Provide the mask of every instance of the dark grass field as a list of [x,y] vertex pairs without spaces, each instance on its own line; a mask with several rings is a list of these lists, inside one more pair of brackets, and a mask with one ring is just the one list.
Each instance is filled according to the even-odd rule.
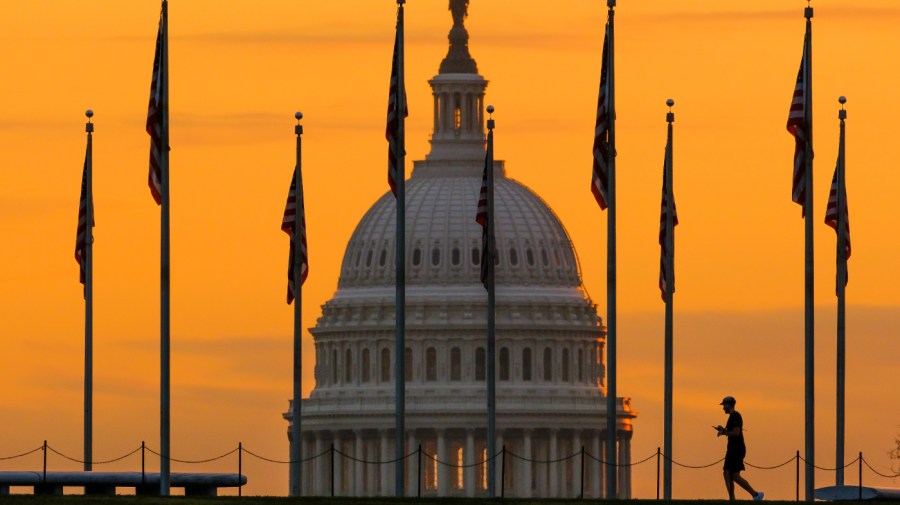
[[[90,496],[76,495],[54,496],[9,495],[0,497],[0,505],[210,505],[214,503],[225,505],[283,505],[306,504],[341,505],[359,504],[364,505],[398,505],[407,504],[458,505],[502,504],[507,505],[581,505],[587,503],[603,502],[603,500],[553,499],[424,498],[335,498],[313,497],[294,498],[258,496],[248,497],[192,497],[176,496],[167,498],[139,496]],[[724,505],[730,502],[723,500],[671,500],[670,505]],[[649,505],[657,502],[656,500],[629,500],[618,502]],[[886,505],[899,502],[865,500],[866,505]],[[786,504],[797,503],[793,501],[766,501],[766,503]],[[751,500],[740,500],[750,504]]]

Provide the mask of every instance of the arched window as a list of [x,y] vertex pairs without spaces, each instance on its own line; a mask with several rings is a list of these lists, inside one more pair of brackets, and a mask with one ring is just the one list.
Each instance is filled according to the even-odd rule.
[[366,383],[370,382],[370,350],[366,348],[362,350],[361,359],[361,382]]
[[508,381],[510,378],[510,368],[509,349],[505,347],[500,348],[499,361],[499,380],[504,381]]
[[416,266],[420,265],[421,261],[421,251],[418,247],[414,249],[412,258],[412,262],[414,266]]
[[514,248],[510,248],[509,252],[510,256],[510,262],[511,266],[517,266],[518,264],[518,254],[516,249]]
[[477,247],[473,247],[472,250],[471,255],[472,265],[476,265],[476,266],[480,264],[480,249]]
[[452,347],[450,354],[450,381],[461,381],[461,350],[457,347]]
[[428,347],[426,350],[426,381],[437,381],[437,362],[436,349],[433,347]]
[[577,354],[577,365],[578,381],[583,383],[584,379],[584,361],[583,357],[584,355],[583,350],[579,348]]
[[434,247],[432,251],[432,257],[431,261],[433,266],[438,266],[440,263],[440,252],[441,252],[439,247]]
[[331,384],[338,384],[338,363],[339,359],[337,350],[332,350],[331,371]]
[[457,266],[460,264],[461,258],[460,250],[457,246],[452,249],[452,254],[451,258],[453,266]]
[[529,266],[534,266],[535,262],[534,254],[532,250],[533,249],[528,248],[526,251],[526,259]]
[[347,349],[345,355],[345,382],[348,383],[352,382],[352,351],[349,349]]
[[386,347],[381,350],[381,361],[380,365],[381,375],[381,382],[390,382],[391,365],[390,350]]
[[461,108],[458,102],[454,110],[454,125],[455,133],[459,134],[461,127]]
[[527,347],[522,350],[522,367],[523,365],[522,377],[523,381],[532,381],[532,353],[531,348]]
[[547,252],[544,248],[541,251],[542,262],[545,267],[550,265],[549,264],[549,260]]
[[475,351],[475,381],[486,381],[486,373],[485,369],[486,365],[485,349],[481,347],[477,347]]
[[385,249],[382,249],[380,253],[379,260],[379,266],[385,266],[386,262],[387,252]]
[[569,353],[569,349],[565,348],[562,351],[562,375],[561,380],[564,382],[568,382],[570,379],[570,370]]
[[373,252],[371,249],[367,252],[366,261],[366,266],[369,267],[371,266],[373,256]]
[[409,382],[413,380],[413,354],[412,349],[407,347],[405,350],[405,357],[404,361],[405,367],[405,381]]
[[543,379],[545,382],[549,382],[553,380],[552,369],[553,365],[552,360],[552,349],[548,347],[544,349],[543,356]]

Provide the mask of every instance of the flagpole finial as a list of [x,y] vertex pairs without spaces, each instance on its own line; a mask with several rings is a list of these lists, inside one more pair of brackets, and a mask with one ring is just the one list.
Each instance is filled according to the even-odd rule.
[[303,113],[298,111],[299,112],[295,112],[294,116],[298,122],[303,118]]
[[666,104],[669,108],[669,112],[667,113],[666,118],[667,122],[670,123],[674,122],[674,114],[671,109],[674,105],[675,103],[673,99],[669,98],[668,100],[667,98]]
[[843,109],[843,106],[846,102],[847,101],[846,97],[842,95],[842,96],[839,97],[838,100],[842,107]]
[[403,6],[401,5],[405,4],[406,0],[397,0],[398,7],[399,6]]
[[813,9],[811,6],[811,0],[808,0],[808,5],[805,9],[804,17],[808,20],[810,20],[813,16]]
[[492,130],[494,127],[494,121],[492,117],[492,115],[495,110],[495,109],[492,105],[488,105],[486,110],[491,116],[488,120],[487,125],[488,129]]
[[616,7],[616,0],[607,0],[607,6],[611,9],[615,7]]
[[85,112],[86,117],[90,119],[94,114],[93,110],[89,109]]
[[295,112],[294,117],[295,117],[297,121],[297,125],[295,125],[295,133],[298,135],[303,134],[302,125],[300,125],[300,121],[303,117],[303,116],[302,112],[297,111],[299,112]]
[[93,110],[89,109],[85,112],[86,117],[88,118],[88,122],[86,124],[86,132],[91,133],[94,131],[93,125],[91,122],[91,118],[92,118],[94,114]]
[[842,121],[846,119],[847,117],[847,112],[844,108],[844,104],[845,104],[847,100],[845,96],[840,96],[838,100],[841,105],[841,109],[839,112],[839,119]]

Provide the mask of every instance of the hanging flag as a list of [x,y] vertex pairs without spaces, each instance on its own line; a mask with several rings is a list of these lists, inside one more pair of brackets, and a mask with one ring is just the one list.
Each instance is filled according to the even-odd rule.
[[[294,236],[295,216],[297,209],[297,168],[295,168],[283,217],[281,229],[291,237],[289,257],[287,303],[291,304],[295,297],[294,289],[295,283],[295,249]],[[308,275],[309,269],[304,206],[302,184],[302,180],[299,194],[300,228],[299,232],[300,240],[300,285],[304,283]]]
[[396,199],[396,181],[401,177],[405,177],[404,168],[399,166],[399,152],[401,148],[405,156],[405,147],[400,147],[400,128],[401,120],[398,110],[398,106],[400,90],[403,89],[403,118],[408,117],[408,110],[405,89],[405,83],[401,82],[403,78],[400,74],[400,60],[402,56],[403,18],[403,8],[401,4],[398,8],[398,16],[394,48],[393,52],[386,129],[386,138],[389,143],[388,166],[388,183]]
[[[838,235],[838,240],[843,239],[844,243],[845,256],[843,260],[849,259],[851,252],[849,217],[846,188],[845,181],[838,181],[838,167],[836,166],[830,190],[825,217],[825,223],[838,232],[838,192],[840,191],[841,203],[843,210],[843,214],[840,220],[843,224],[843,238],[839,232]],[[848,275],[844,280],[845,287],[848,281]]]
[[787,130],[795,139],[795,146],[792,191],[792,200],[803,207],[802,214],[805,218],[805,200],[806,154],[809,128],[808,127],[808,112],[807,108],[808,90],[807,74],[808,36],[804,41],[803,54],[790,108],[787,124]]
[[[86,152],[85,158],[81,188],[75,249],[75,258],[79,265],[80,269],[80,280],[81,284],[85,284],[86,278],[86,265],[83,261],[88,240],[92,240],[92,233],[88,233],[87,220],[88,196],[87,185],[88,155]],[[91,229],[95,226],[93,215],[93,205],[91,205]]]
[[609,158],[610,154],[609,135],[611,124],[611,119],[609,97],[608,62],[609,58],[608,40],[609,35],[609,25],[607,25],[602,52],[601,74],[593,149],[592,192],[602,211],[607,208],[607,191]]
[[485,163],[477,208],[476,218],[476,222],[482,226],[482,242],[480,268],[480,278],[486,289],[487,289],[489,257],[491,256],[488,252],[488,190],[487,186],[488,182],[488,172],[490,164],[490,153],[488,149],[485,158]]
[[159,206],[162,202],[162,183],[161,162],[163,146],[163,116],[162,112],[164,105],[163,83],[161,78],[163,45],[165,41],[164,33],[165,23],[165,16],[161,13],[154,60],[146,129],[151,138],[150,151],[149,188],[154,199]]
[[[666,258],[669,252],[667,249],[667,237],[669,232],[667,224],[667,200],[670,194],[667,185],[667,172],[669,164],[670,146],[667,144],[664,164],[660,223],[659,238],[659,244],[661,248],[660,261],[659,288],[660,288],[662,300],[666,302],[667,286],[666,282],[667,276]],[[678,223],[677,212],[674,199],[674,195],[672,193],[672,228],[671,232],[674,237],[674,228]],[[674,270],[672,276],[673,279],[672,292],[675,293],[674,278]]]

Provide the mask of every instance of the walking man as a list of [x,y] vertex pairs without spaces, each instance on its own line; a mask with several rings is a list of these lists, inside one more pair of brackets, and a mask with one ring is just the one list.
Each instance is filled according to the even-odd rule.
[[743,424],[741,414],[735,410],[736,400],[731,396],[726,396],[720,404],[729,416],[725,428],[720,425],[714,427],[717,431],[717,436],[727,436],[727,448],[724,463],[723,472],[725,484],[729,495],[729,500],[735,500],[734,485],[736,483],[750,494],[755,502],[763,500],[764,495],[762,491],[757,492],[739,473],[745,469],[743,461],[746,454],[746,449],[743,436]]

